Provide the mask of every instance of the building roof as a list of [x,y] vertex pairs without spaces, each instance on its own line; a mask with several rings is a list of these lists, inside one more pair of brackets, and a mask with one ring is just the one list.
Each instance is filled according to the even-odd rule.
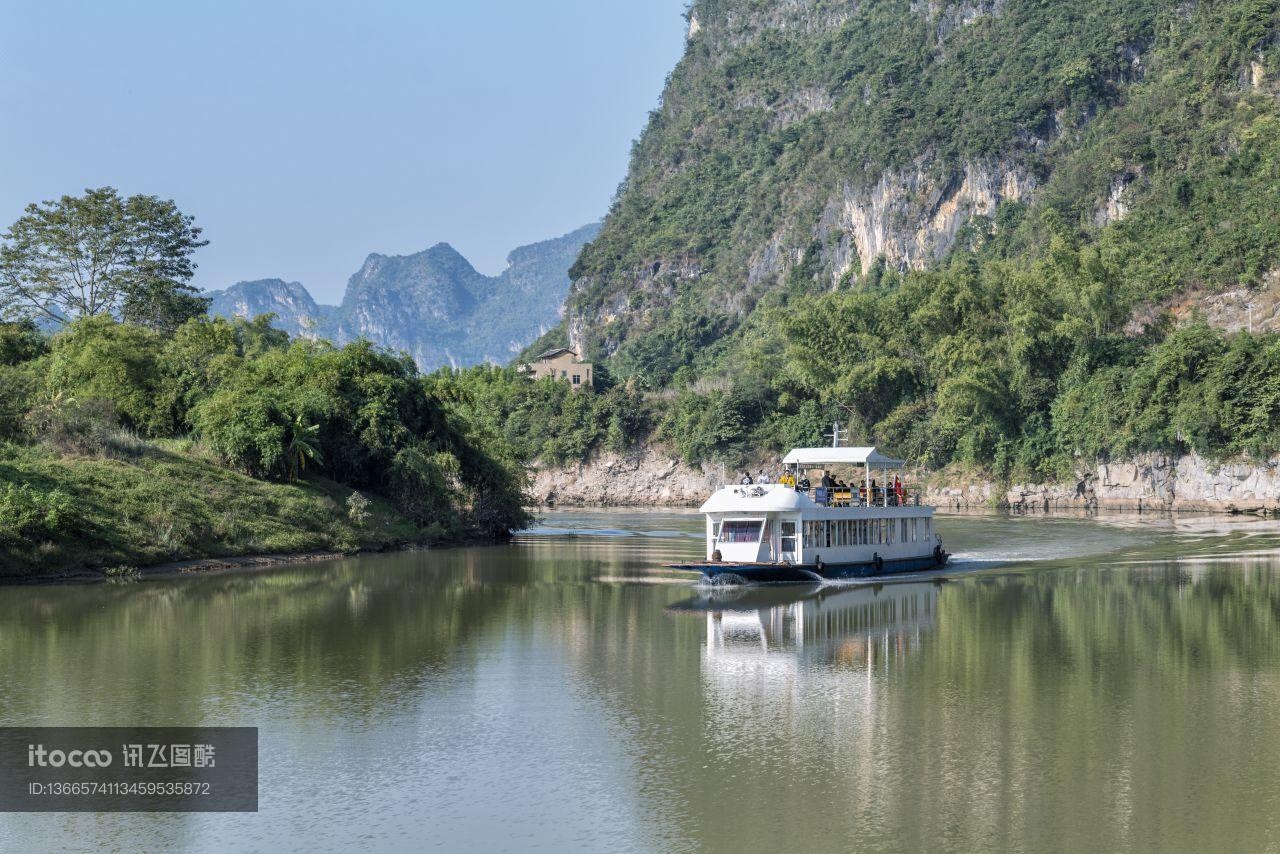
[[537,361],[551,359],[566,353],[570,354],[577,358],[578,354],[573,349],[561,347],[563,348],[555,348],[544,352],[537,357]]
[[821,448],[794,448],[783,460],[784,465],[818,466],[833,464],[845,464],[866,465],[879,468],[899,468],[905,466],[904,461],[888,457],[880,453],[873,447],[825,447]]

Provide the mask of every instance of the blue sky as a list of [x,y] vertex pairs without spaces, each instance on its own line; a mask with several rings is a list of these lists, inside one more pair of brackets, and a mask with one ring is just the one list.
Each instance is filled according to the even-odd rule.
[[326,2],[70,2],[3,0],[0,32],[0,229],[17,219],[26,203],[104,185],[172,198],[204,228],[211,245],[199,251],[196,285],[214,289],[242,279],[277,277],[303,282],[320,301],[337,301],[347,280],[369,252],[406,253],[449,241],[484,272],[496,273],[513,247],[560,234],[602,216],[624,173],[630,148],[683,48],[685,0],[507,0]]

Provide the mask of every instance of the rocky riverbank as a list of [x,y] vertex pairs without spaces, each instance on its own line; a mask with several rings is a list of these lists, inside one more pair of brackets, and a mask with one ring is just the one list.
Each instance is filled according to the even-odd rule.
[[[931,473],[921,475],[927,503],[946,508],[1005,507],[1030,511],[1081,509],[1280,513],[1280,457],[1259,463],[1215,463],[1193,454],[1176,457],[1149,453],[1124,462],[1104,464],[1082,471],[1069,483],[999,485],[988,479]],[[627,454],[604,453],[588,462],[566,467],[537,467],[531,490],[538,503],[548,506],[696,506],[725,481],[736,482],[741,472],[714,465],[687,465],[663,448],[642,448]],[[751,471],[764,467],[776,473],[777,460],[753,462]]]
[[563,467],[537,467],[532,478],[531,492],[537,503],[544,506],[697,506],[727,478],[734,480],[733,471],[723,471],[719,465],[689,465],[661,449],[643,448],[626,454],[602,453],[587,462]]

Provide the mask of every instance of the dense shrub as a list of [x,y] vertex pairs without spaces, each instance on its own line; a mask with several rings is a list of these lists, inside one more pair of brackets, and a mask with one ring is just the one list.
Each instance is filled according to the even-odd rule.
[[156,333],[144,327],[118,323],[105,315],[79,319],[53,338],[47,385],[51,392],[73,399],[97,399],[111,401],[123,425],[149,436],[167,435],[173,428],[171,414],[161,404],[161,371],[159,360],[163,339]]
[[[255,478],[292,482],[315,474],[393,499],[401,512],[431,537],[498,536],[525,524],[523,457],[466,411],[445,406],[408,358],[380,351],[365,341],[338,349],[326,343],[290,340],[263,320],[251,322],[196,318],[167,335],[100,316],[76,321],[52,337],[46,354],[45,339],[26,326],[0,325],[0,437],[36,442],[63,455],[136,459],[152,448],[144,439],[192,435],[221,464]],[[181,517],[156,519],[154,541],[170,543],[173,552],[189,550],[202,533],[184,526]],[[634,424],[622,418],[613,432],[624,437]],[[604,436],[611,423],[606,417],[594,431]]]
[[273,389],[252,390],[228,389],[218,391],[199,403],[190,413],[190,420],[198,436],[229,465],[251,476],[259,477],[278,476],[284,471],[286,443],[286,417],[281,410]]
[[430,394],[444,401],[454,413],[473,419],[492,435],[501,436],[519,458],[559,463],[583,459],[601,447],[620,453],[650,435],[654,419],[649,401],[632,385],[615,386],[603,391],[588,389],[576,391],[567,384],[550,378],[535,382],[511,368],[478,367],[459,371],[441,370],[425,378]]
[[0,322],[0,366],[12,366],[35,359],[48,352],[48,341],[31,322],[12,323]]
[[18,436],[22,428],[27,413],[32,406],[43,383],[43,374],[30,363],[15,365],[0,364],[0,439],[12,439]]
[[99,398],[75,399],[62,394],[52,394],[33,402],[24,418],[24,429],[31,439],[63,454],[129,459],[143,453],[145,445],[137,436],[120,426],[114,401]]
[[72,523],[72,504],[69,496],[58,490],[44,491],[30,485],[9,483],[0,488],[0,544],[13,545],[28,541],[38,541],[55,536]]

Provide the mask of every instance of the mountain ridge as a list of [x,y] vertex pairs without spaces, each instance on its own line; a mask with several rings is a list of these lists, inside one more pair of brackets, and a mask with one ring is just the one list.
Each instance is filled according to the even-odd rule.
[[560,321],[560,310],[569,287],[567,271],[583,245],[598,233],[599,223],[592,223],[555,238],[515,248],[507,256],[507,268],[493,277],[479,272],[460,252],[444,241],[407,256],[370,253],[348,282],[340,305],[318,304],[303,284],[274,278],[238,282],[227,288],[205,292],[211,298],[210,315],[251,318],[268,312],[277,315],[273,324],[295,336],[329,339],[340,345],[364,337],[385,348],[406,351],[424,371],[443,366],[459,367],[485,362],[507,363],[533,340]]

